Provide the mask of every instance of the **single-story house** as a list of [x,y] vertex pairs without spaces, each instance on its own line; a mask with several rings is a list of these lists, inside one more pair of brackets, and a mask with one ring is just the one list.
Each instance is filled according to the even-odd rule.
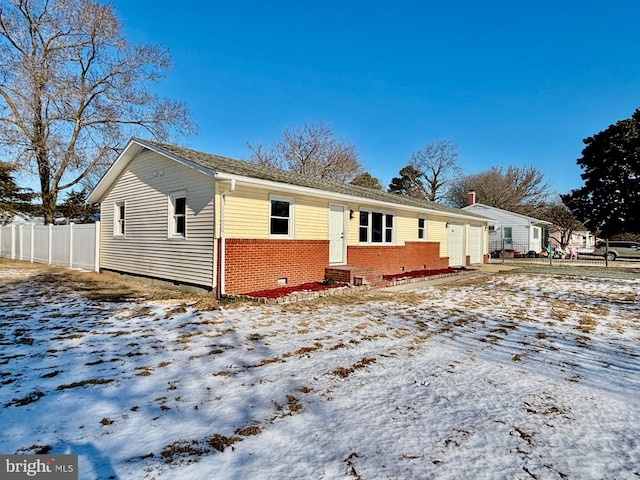
[[326,181],[277,169],[166,144],[133,138],[88,197],[88,202],[100,202],[101,208],[100,269],[169,281],[174,284],[201,287],[220,295],[239,294],[286,285],[293,286],[327,278],[359,284],[374,283],[387,274],[483,263],[488,260],[487,219],[472,212],[362,187]]
[[[597,238],[594,234],[583,227],[582,229],[572,231],[568,239],[564,239],[566,242],[565,249],[572,248],[572,247],[576,248],[579,253],[591,253],[596,249]],[[549,232],[549,243],[554,250],[561,247],[559,240],[567,233],[557,229],[551,229]]]
[[544,231],[553,223],[476,202],[475,192],[471,191],[468,195],[468,205],[461,210],[475,213],[484,217],[491,219],[488,223],[489,234],[488,239],[490,252],[506,251],[523,254],[533,251],[539,254],[544,246]]

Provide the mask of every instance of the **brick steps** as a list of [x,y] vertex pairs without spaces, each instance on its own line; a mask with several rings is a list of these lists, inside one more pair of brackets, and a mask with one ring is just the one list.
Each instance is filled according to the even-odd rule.
[[376,288],[389,285],[389,282],[383,280],[382,275],[374,267],[358,266],[341,266],[337,267],[331,267],[325,268],[325,277],[333,280],[337,282],[346,283],[353,286],[361,286],[368,285],[372,288]]

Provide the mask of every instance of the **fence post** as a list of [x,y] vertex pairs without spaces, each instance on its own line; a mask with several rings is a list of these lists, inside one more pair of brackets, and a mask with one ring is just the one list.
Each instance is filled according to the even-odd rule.
[[605,241],[605,267],[606,267],[610,266],[608,264],[609,244],[609,240],[607,238]]
[[53,239],[53,235],[52,224],[48,224],[48,260],[47,264],[50,265],[52,264],[52,256],[53,252],[52,249]]
[[73,266],[73,229],[74,223],[70,221],[69,226],[69,267],[72,268]]
[[96,221],[94,225],[95,225],[95,251],[94,270],[99,273],[100,270],[100,245],[101,225],[101,221]]
[[21,225],[18,225],[17,240],[18,254],[18,260],[22,261],[23,259],[23,224],[19,224]]
[[34,264],[34,258],[35,238],[35,226],[32,222],[30,225],[31,234],[30,239],[30,262]]
[[15,224],[12,224],[11,227],[11,257],[10,257],[13,261],[15,258]]

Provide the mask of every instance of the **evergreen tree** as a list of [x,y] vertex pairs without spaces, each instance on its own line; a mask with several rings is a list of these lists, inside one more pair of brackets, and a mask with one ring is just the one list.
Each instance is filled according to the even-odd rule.
[[388,192],[420,199],[427,199],[427,193],[422,180],[422,173],[413,166],[411,165],[407,165],[399,171],[400,177],[394,177],[388,187]]
[[577,162],[585,172],[581,175],[585,183],[583,187],[561,196],[563,201],[575,215],[582,222],[591,230],[603,237],[609,237],[625,234],[640,234],[640,109],[636,109],[631,118],[619,121],[593,136],[583,140],[586,146]]
[[10,222],[14,214],[19,212],[28,213],[32,208],[31,201],[34,196],[31,190],[19,187],[14,180],[13,175],[15,168],[12,164],[5,162],[0,162],[0,224],[4,225]]

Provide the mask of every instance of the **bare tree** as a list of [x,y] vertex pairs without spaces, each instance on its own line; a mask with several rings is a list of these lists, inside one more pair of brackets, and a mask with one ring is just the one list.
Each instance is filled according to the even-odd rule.
[[490,170],[466,176],[453,183],[447,196],[448,204],[458,207],[466,206],[468,192],[474,190],[479,203],[526,215],[539,215],[549,197],[549,187],[544,181],[544,174],[535,167],[530,166],[518,167],[510,164],[505,171],[502,167],[492,167]]
[[20,167],[37,172],[45,222],[52,222],[59,192],[89,179],[107,165],[129,137],[136,132],[145,131],[157,140],[169,140],[172,134],[187,134],[195,131],[184,104],[156,97],[148,91],[148,86],[159,81],[171,63],[168,51],[156,45],[132,45],[123,37],[112,7],[92,0],[3,0],[0,4],[0,144],[13,156]]
[[421,149],[413,153],[411,158],[410,165],[414,167],[416,171],[420,172],[423,182],[427,200],[434,201],[438,201],[442,199],[446,193],[451,183],[462,175],[462,171],[457,162],[458,148],[455,144],[449,141],[438,141],[426,145]]
[[317,124],[306,124],[302,127],[292,130],[286,128],[283,132],[283,139],[275,143],[270,149],[266,149],[260,144],[254,146],[248,142],[248,147],[251,152],[248,159],[257,163],[281,168],[301,174],[323,179],[346,183],[354,179],[357,174],[362,172],[363,167],[358,158],[358,153],[355,146],[340,139],[334,138],[331,128],[327,125],[321,122]]
[[250,152],[248,160],[259,165],[267,166],[277,168],[283,168],[282,163],[278,157],[277,152],[273,148],[265,147],[261,142],[254,145],[247,141],[246,144]]
[[566,206],[562,202],[558,200],[545,205],[539,215],[541,219],[551,222],[556,233],[550,237],[557,241],[560,246],[563,250],[568,246],[572,235],[576,230],[585,228]]

